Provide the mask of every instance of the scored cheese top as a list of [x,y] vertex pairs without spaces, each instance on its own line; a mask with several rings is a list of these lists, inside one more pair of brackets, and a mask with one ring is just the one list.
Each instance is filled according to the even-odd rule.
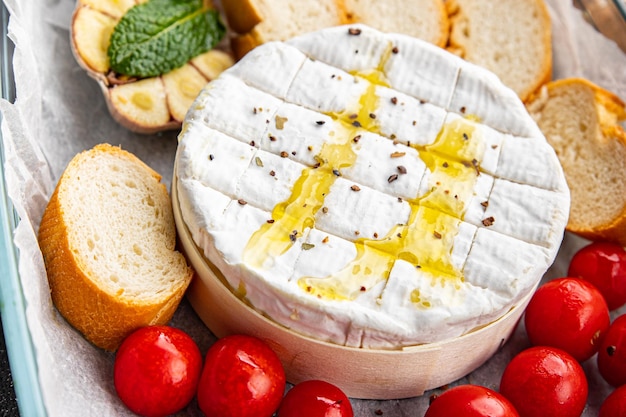
[[196,244],[236,294],[272,320],[305,335],[343,345],[370,348],[394,348],[437,341],[461,335],[499,318],[534,288],[555,257],[562,238],[569,208],[569,192],[556,156],[514,92],[507,88],[491,73],[420,40],[401,35],[382,33],[362,25],[349,25],[310,33],[286,42],[267,43],[250,52],[240,62],[207,85],[190,109],[179,138],[175,174],[182,217]]

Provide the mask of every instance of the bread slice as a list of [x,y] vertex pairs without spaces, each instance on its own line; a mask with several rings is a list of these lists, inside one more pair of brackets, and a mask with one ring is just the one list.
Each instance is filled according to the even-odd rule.
[[532,96],[527,104],[529,110],[550,143],[554,147],[562,165],[571,191],[571,206],[568,230],[585,238],[593,240],[611,240],[626,246],[626,133],[619,123],[626,120],[626,109],[624,103],[614,94],[584,79],[578,78],[569,78],[548,83],[537,94]]
[[159,175],[132,154],[112,145],[102,144],[73,157],[61,177],[44,213],[40,226],[38,237],[46,268],[53,302],[64,318],[95,345],[113,352],[128,334],[141,326],[166,323],[171,318],[192,278],[193,271],[189,268],[183,255],[175,250],[176,232],[169,194]]
[[491,70],[524,101],[536,90],[551,79],[552,65],[551,24],[549,13],[543,0],[446,0],[450,18],[451,28],[448,49],[469,61]]
[[449,21],[445,5],[443,0],[389,0],[385,1],[375,0],[345,0],[345,6],[349,22],[360,22],[384,32],[399,33],[415,37],[441,47],[446,46],[449,35]]
[[333,26],[352,23],[362,23],[385,32],[397,32],[416,37],[442,47],[447,43],[449,28],[447,13],[443,0],[391,0],[387,1],[367,0],[329,0],[307,1],[283,0],[230,0],[222,4],[229,27],[236,34],[231,40],[231,45],[236,57],[240,58],[253,48],[265,42],[288,39],[295,36]]
[[343,0],[318,0],[314,1],[276,0],[230,0],[222,3],[228,25],[237,35],[232,38],[231,45],[235,56],[239,58],[256,46],[270,41],[285,40],[304,33],[324,28],[348,23],[344,9]]

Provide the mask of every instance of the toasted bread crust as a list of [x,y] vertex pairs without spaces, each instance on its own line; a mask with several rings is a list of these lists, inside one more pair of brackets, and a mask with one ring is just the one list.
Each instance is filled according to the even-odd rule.
[[[271,25],[280,25],[280,22],[272,22],[270,16],[265,16],[262,7],[264,2],[257,0],[230,0],[222,5],[230,28],[234,33],[231,37],[231,48],[237,60],[243,57],[247,52],[263,43],[274,40],[286,40],[291,37],[304,33],[285,33],[277,38],[270,36],[262,29],[260,24],[265,22]],[[363,23],[376,28],[378,22],[371,17],[363,19],[363,13],[359,8],[364,6],[351,3],[350,9],[346,0],[333,0],[333,8],[336,13],[337,20],[335,22],[321,21],[316,25],[317,30],[330,26],[355,23]],[[425,40],[438,46],[443,47],[447,44],[450,27],[446,5],[443,0],[431,0],[431,6],[439,11],[434,13],[437,17],[437,22],[433,25],[439,29],[430,38]],[[383,17],[376,15],[375,19],[383,19]]]
[[451,23],[447,13],[447,8],[444,1],[436,3],[440,9],[440,16],[439,25],[440,27],[439,38],[435,40],[432,40],[432,43],[438,46],[444,48],[447,44],[449,39],[451,27]]
[[[448,16],[448,8],[445,0],[432,0],[407,2],[403,2],[400,10],[391,5],[389,14],[364,13],[366,11],[359,9],[364,7],[363,3],[356,0],[346,0],[345,4],[347,23],[362,23],[373,27],[383,31],[392,31],[402,33],[419,38],[442,48],[447,45],[450,32],[450,20]],[[418,26],[420,22],[411,22],[412,29],[407,27],[407,21],[412,19],[414,15],[408,14],[409,17],[395,15],[394,12],[405,11],[410,14],[409,10],[415,12],[415,11],[434,20],[429,22],[435,29],[432,33]],[[393,29],[390,29],[389,25],[381,21],[386,18],[394,18]],[[428,12],[423,10],[424,7],[429,8]],[[376,0],[374,0],[369,3],[376,3]]]
[[[181,276],[179,282],[173,285],[172,291],[159,295],[154,294],[142,300],[111,293],[100,287],[92,278],[93,273],[84,255],[78,252],[69,237],[70,224],[63,209],[63,198],[62,183],[66,179],[62,176],[44,212],[38,234],[38,240],[44,259],[53,303],[64,318],[95,345],[109,351],[115,351],[124,338],[131,332],[140,327],[153,324],[165,324],[171,319],[192,277],[192,270],[188,268],[186,276]],[[108,152],[114,154],[123,153],[122,157],[128,158],[129,154],[115,147],[99,145],[91,152]],[[78,163],[75,157],[68,166],[65,172],[73,170]],[[160,181],[160,176],[145,165],[155,180]],[[138,163],[144,164],[132,155],[130,157]],[[166,187],[162,184],[162,192],[167,193]]]
[[259,46],[262,42],[254,38],[253,33],[250,32],[245,34],[233,36],[230,40],[230,45],[234,56],[236,60],[240,59],[251,50],[257,46]]
[[[263,3],[256,0],[229,0],[222,5],[229,28],[235,33],[231,34],[230,43],[233,54],[236,59],[240,59],[248,52],[254,48],[266,42],[278,40],[282,41],[303,33],[294,33],[286,32],[281,36],[269,35],[259,28],[260,23],[267,23],[270,25],[280,25],[280,22],[276,22],[268,21],[268,18],[259,7]],[[344,0],[330,0],[335,11],[337,20],[334,22],[330,21],[318,22],[317,26],[320,30],[325,27],[340,24],[345,24],[351,22],[346,13]]]
[[[612,241],[626,246],[626,176],[625,163],[619,155],[626,155],[626,132],[619,123],[626,119],[626,106],[618,96],[583,78],[568,78],[550,82],[530,97],[527,106],[548,140],[556,149],[572,192],[572,209],[567,227],[568,231],[590,240]],[[565,129],[562,123],[558,124],[550,118],[556,104],[550,109],[550,101],[569,96],[574,98],[569,102],[575,102],[577,107],[570,108],[560,102],[558,111],[573,121],[572,125],[581,126],[573,133]],[[617,208],[600,212],[592,207],[592,203],[598,203],[602,205],[604,200]],[[595,190],[604,195],[592,195]],[[588,172],[596,172],[595,176],[587,175]],[[567,152],[573,148],[577,152]],[[576,160],[570,156],[576,154]]]
[[236,33],[243,34],[250,32],[255,26],[263,20],[263,17],[260,11],[256,6],[252,0],[228,0],[222,2],[222,8],[230,29]]
[[[500,77],[503,81],[517,93],[521,100],[526,102],[533,93],[552,79],[552,35],[550,15],[547,6],[543,0],[524,0],[533,11],[529,16],[512,17],[517,25],[517,31],[523,39],[529,39],[533,30],[538,30],[540,40],[532,44],[539,52],[517,49],[508,51],[507,44],[494,40],[492,47],[487,48],[478,41],[476,35],[476,28],[486,27],[485,23],[495,18],[502,22],[505,17],[494,13],[480,15],[480,20],[476,19],[472,9],[471,1],[457,0],[445,0],[450,20],[450,36],[446,49],[472,62],[487,68]],[[519,83],[520,78],[515,75],[519,70],[506,65],[507,57],[518,55],[524,58],[522,62],[533,75],[527,82]],[[525,18],[537,21],[533,28],[528,27],[523,20]],[[490,39],[498,39],[493,33]],[[502,57],[493,62],[496,55]],[[509,39],[499,37],[508,43]]]

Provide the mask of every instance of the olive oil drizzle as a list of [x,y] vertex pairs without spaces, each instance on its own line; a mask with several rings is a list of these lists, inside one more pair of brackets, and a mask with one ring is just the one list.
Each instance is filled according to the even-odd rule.
[[[478,176],[479,165],[484,149],[473,127],[475,120],[460,118],[443,126],[434,144],[422,147],[414,146],[430,172],[428,190],[425,195],[406,200],[411,210],[407,223],[395,225],[382,239],[359,238],[355,241],[356,257],[342,269],[328,277],[299,277],[297,283],[306,293],[329,300],[354,300],[362,293],[387,281],[394,264],[399,259],[410,263],[431,277],[433,286],[439,281],[453,280],[462,281],[462,273],[452,265],[451,258],[454,241]],[[356,159],[353,138],[363,131],[379,133],[375,112],[380,98],[376,94],[376,86],[389,87],[383,70],[392,50],[390,46],[377,67],[370,72],[352,74],[370,82],[358,103],[358,109],[330,115],[337,127],[316,158],[318,166],[304,168],[288,200],[277,205],[272,212],[272,222],[263,225],[250,239],[244,253],[244,262],[254,267],[269,266],[274,258],[286,252],[307,229],[315,227],[315,214],[323,207],[324,200],[341,169],[353,165]],[[411,300],[416,306],[427,308],[431,305],[416,290],[411,293]]]
[[[452,248],[468,201],[472,196],[474,186],[479,172],[471,161],[483,148],[474,144],[478,142],[472,134],[472,122],[460,119],[445,126],[432,145],[421,148],[416,147],[430,172],[430,189],[426,194],[407,201],[411,209],[409,220],[392,228],[386,236],[379,240],[360,238],[354,242],[357,252],[356,257],[343,269],[329,277],[304,277],[299,279],[298,285],[308,293],[325,299],[342,300],[353,300],[362,293],[388,279],[395,261],[399,259],[410,263],[431,278],[432,285],[443,284],[447,281],[459,282],[463,280],[462,272],[455,268],[451,260]],[[416,305],[426,308],[430,306],[429,301],[414,295],[410,298]],[[468,155],[473,157],[468,163],[465,159]],[[469,139],[457,140],[458,136]]]
[[[360,130],[377,131],[375,118],[371,118],[367,110],[377,108],[376,85],[388,85],[383,79],[382,68],[389,56],[392,47],[388,47],[377,69],[360,77],[370,81],[364,94],[360,97],[357,112],[347,111],[330,114],[336,129],[330,132],[330,136],[316,157],[317,166],[304,168],[301,175],[295,184],[289,199],[275,206],[272,212],[272,221],[263,225],[253,234],[244,251],[244,262],[254,267],[260,268],[273,263],[273,259],[285,253],[306,230],[314,226],[316,213],[323,205],[324,200],[341,169],[353,165],[356,160],[356,155],[352,148],[354,138]],[[361,74],[354,74],[357,78]]]
[[318,165],[304,168],[301,175],[296,182],[288,200],[275,206],[272,212],[272,221],[263,225],[253,234],[244,251],[244,262],[258,268],[267,266],[266,262],[272,262],[274,258],[286,253],[307,228],[313,228],[315,223],[315,215],[323,206],[324,200],[341,169],[351,165],[356,161],[356,155],[350,146],[351,138],[347,130],[353,130],[342,124],[337,124],[337,131],[323,146],[316,158]]

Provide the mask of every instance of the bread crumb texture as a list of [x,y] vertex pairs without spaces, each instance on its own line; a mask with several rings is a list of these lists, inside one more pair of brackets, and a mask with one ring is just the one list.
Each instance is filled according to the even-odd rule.
[[421,39],[438,46],[445,46],[448,39],[449,27],[449,21],[444,1],[440,0],[415,0],[407,2],[406,0],[378,1],[374,0],[345,0],[345,5],[348,21],[353,22],[363,23],[384,32],[390,32],[401,33]]
[[532,97],[528,104],[529,111],[556,152],[563,167],[571,192],[571,209],[567,230],[593,240],[611,240],[626,245],[626,173],[623,166],[626,159],[626,133],[620,124],[626,119],[626,106],[616,95],[584,79],[576,78],[568,78],[548,83],[536,94]]
[[450,16],[451,31],[447,49],[473,63],[484,67],[493,72],[524,101],[542,85],[551,79],[552,65],[551,22],[548,10],[543,0],[445,0]]
[[39,232],[39,241],[46,267],[53,301],[60,313],[92,343],[107,350],[115,350],[127,334],[141,326],[166,323],[171,318],[191,279],[192,272],[181,253],[175,251],[176,233],[170,198],[166,188],[158,174],[133,155],[116,147],[103,144],[77,155],[68,165],[44,213]]
[[272,41],[283,41],[299,35],[329,27],[352,23],[362,23],[382,31],[402,33],[427,41],[441,47],[445,46],[448,39],[449,29],[449,22],[444,0],[389,0],[385,1],[367,0],[327,0],[294,2],[293,0],[231,0],[222,4],[229,27],[236,34],[231,39],[232,47],[236,57],[240,58],[255,46]]
[[552,64],[551,19],[544,0],[390,0],[386,1],[366,0],[328,0],[295,2],[291,0],[231,0],[222,4],[231,33],[231,44],[235,57],[240,58],[256,46],[269,41],[282,41],[309,32],[343,24],[361,23],[384,32],[405,34],[447,49],[468,61],[486,68],[493,72],[524,101],[543,84],[551,80]]

